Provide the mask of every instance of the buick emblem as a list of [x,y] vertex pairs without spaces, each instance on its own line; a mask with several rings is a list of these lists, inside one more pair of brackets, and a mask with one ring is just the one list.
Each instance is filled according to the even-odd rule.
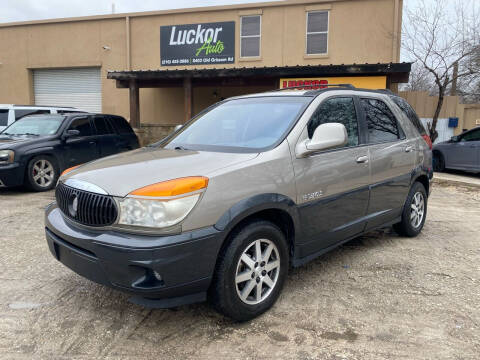
[[76,194],[72,194],[69,200],[69,212],[72,217],[75,217],[77,213],[78,207],[78,198]]

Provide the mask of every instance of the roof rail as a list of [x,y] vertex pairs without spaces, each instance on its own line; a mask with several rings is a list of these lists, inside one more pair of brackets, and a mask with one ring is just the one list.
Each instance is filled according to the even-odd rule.
[[289,87],[271,90],[272,91],[280,91],[287,90],[296,89],[315,90],[321,90],[322,88],[331,87],[343,87],[351,89],[356,89],[354,88],[356,87],[351,84],[313,84],[309,85],[305,84],[306,85]]

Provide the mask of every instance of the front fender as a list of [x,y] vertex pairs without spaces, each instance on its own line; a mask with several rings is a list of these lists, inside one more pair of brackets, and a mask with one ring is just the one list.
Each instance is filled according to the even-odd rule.
[[284,211],[289,214],[293,222],[295,229],[298,229],[299,217],[297,207],[294,201],[288,197],[284,195],[273,193],[268,193],[266,194],[261,194],[242,200],[234,205],[221,216],[214,226],[217,230],[229,232],[236,225],[249,216],[264,210],[276,209]]

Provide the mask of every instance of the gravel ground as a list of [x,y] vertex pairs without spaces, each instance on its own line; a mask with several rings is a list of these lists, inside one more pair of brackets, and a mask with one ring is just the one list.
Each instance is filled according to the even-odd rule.
[[428,217],[423,233],[415,239],[402,238],[388,230],[372,233],[357,239],[300,268],[291,270],[283,293],[274,307],[264,315],[248,323],[238,324],[222,317],[204,303],[170,310],[150,310],[128,303],[126,295],[90,282],[78,276],[59,263],[50,255],[43,235],[43,209],[53,198],[53,192],[36,194],[19,191],[0,191],[0,333],[0,357],[8,359],[27,358],[157,358],[218,358],[373,359],[480,359],[480,189],[443,186],[435,186],[430,200]]

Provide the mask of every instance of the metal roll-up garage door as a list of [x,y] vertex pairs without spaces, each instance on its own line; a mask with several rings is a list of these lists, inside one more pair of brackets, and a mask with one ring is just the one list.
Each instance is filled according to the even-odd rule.
[[72,69],[38,69],[33,71],[35,105],[62,106],[74,107],[81,110],[100,113],[102,109],[101,72],[100,68],[76,68]]

